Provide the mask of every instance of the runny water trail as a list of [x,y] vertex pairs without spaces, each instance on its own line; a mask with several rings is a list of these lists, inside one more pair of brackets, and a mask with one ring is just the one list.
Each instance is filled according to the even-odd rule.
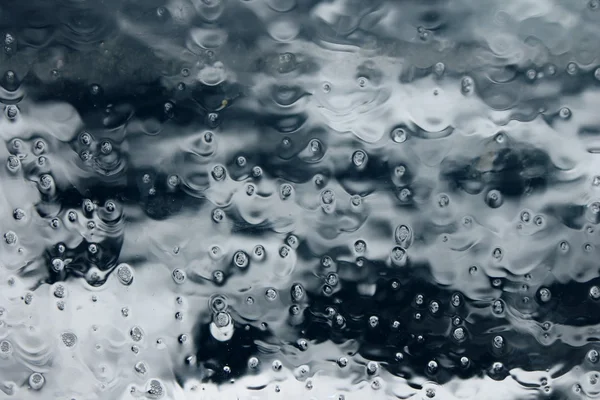
[[421,1],[213,0],[6,0],[0,4],[0,297],[0,399],[92,400],[97,399],[487,399],[584,399],[600,397],[600,113],[600,2],[596,0]]

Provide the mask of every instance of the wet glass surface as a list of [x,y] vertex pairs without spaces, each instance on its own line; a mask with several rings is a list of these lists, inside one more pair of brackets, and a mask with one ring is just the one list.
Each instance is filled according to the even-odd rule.
[[0,4],[0,161],[0,399],[303,399],[581,399],[600,396],[600,153],[600,4],[599,0],[420,1],[378,0],[3,0]]

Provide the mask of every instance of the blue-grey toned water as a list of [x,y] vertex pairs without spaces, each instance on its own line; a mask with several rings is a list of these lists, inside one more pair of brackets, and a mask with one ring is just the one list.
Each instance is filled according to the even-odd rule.
[[1,0],[0,5],[0,235],[0,399],[89,400],[99,399],[304,400],[407,399],[519,400],[600,398],[600,0]]

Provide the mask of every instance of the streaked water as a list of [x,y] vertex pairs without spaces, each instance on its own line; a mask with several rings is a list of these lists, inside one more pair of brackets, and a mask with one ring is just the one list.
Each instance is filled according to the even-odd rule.
[[0,399],[329,399],[572,399],[600,397],[600,231],[600,1],[596,0],[438,0],[103,0],[5,0],[0,3],[0,100],[4,112],[0,118],[0,214]]

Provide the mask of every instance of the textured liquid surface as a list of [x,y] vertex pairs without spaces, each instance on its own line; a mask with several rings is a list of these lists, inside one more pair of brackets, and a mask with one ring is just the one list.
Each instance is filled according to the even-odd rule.
[[600,53],[600,2],[596,0],[420,1],[328,0],[3,0],[0,4],[0,139],[0,399],[331,399],[580,399],[600,397]]

